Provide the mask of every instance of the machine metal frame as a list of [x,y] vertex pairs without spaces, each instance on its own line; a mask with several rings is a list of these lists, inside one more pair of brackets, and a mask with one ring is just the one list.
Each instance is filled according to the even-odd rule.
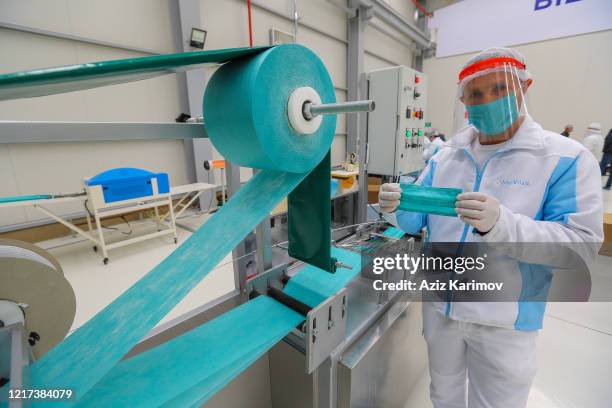
[[[27,381],[28,377],[27,373],[28,367],[32,359],[31,352],[28,346],[26,346],[25,327],[23,322],[19,322],[6,326],[0,328],[0,338],[7,336],[10,344],[10,375],[9,379],[11,384],[11,389],[22,389],[27,388]],[[8,408],[22,408],[24,404],[22,399],[12,399],[8,401]]]
[[[316,370],[320,364],[328,358],[331,353],[342,341],[345,337],[346,330],[347,308],[347,290],[343,288],[333,295],[309,311],[305,317],[305,322],[293,331],[286,337],[285,341],[304,353],[306,357],[306,371],[309,375]],[[279,289],[283,287],[285,282],[290,278],[287,274],[289,264],[283,264],[253,278],[247,282],[246,291],[248,295],[259,294],[267,294],[270,287]]]

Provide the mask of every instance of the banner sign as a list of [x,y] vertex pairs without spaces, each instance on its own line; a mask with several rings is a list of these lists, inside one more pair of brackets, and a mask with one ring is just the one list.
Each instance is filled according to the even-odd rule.
[[612,29],[612,0],[465,0],[435,11],[434,16],[429,21],[429,29],[437,29],[437,57],[443,57],[478,51],[492,46],[509,46]]

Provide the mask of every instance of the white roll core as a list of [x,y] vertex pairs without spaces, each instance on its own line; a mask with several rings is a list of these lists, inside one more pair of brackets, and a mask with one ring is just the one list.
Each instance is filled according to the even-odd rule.
[[323,119],[321,115],[315,117],[309,120],[304,117],[303,111],[303,107],[305,103],[309,102],[313,104],[321,104],[321,100],[316,90],[310,87],[302,87],[294,90],[290,96],[288,103],[287,110],[288,118],[291,125],[298,134],[311,134],[316,132],[319,128]]

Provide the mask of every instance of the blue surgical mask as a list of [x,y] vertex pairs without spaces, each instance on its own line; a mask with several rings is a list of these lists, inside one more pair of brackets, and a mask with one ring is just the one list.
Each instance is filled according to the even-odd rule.
[[516,121],[518,114],[516,98],[514,94],[509,94],[508,96],[500,98],[492,102],[478,105],[466,105],[470,125],[471,124],[482,133],[486,135],[496,135],[504,132]]

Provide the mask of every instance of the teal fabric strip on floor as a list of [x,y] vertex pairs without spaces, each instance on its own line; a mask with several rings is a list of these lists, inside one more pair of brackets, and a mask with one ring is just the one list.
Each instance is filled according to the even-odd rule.
[[[47,354],[31,366],[30,379],[31,385],[36,388],[71,388],[79,399],[95,384],[184,297],[270,212],[306,175],[265,170],[259,172],[244,186],[227,203],[175,251],[114,301]],[[83,370],[83,361],[92,364]]]
[[76,406],[83,407],[156,407],[164,404],[169,407],[190,406],[208,399],[260,357],[291,330],[305,319],[302,315],[266,296],[260,296],[170,341],[120,363],[107,374]]
[[226,385],[243,372],[277,343],[285,336],[279,336],[276,340],[272,340],[261,347],[256,353],[252,353],[224,370],[217,376],[213,379],[206,379],[191,389],[185,392],[176,398],[161,406],[166,408],[189,407],[199,408],[204,404]]
[[308,265],[291,278],[285,287],[284,292],[289,295],[312,307],[314,307],[340,290],[359,273],[362,267],[362,255],[354,252],[339,248],[332,247],[332,257],[334,257],[343,264],[349,265],[353,268],[338,267],[336,273],[330,273],[314,266]]

